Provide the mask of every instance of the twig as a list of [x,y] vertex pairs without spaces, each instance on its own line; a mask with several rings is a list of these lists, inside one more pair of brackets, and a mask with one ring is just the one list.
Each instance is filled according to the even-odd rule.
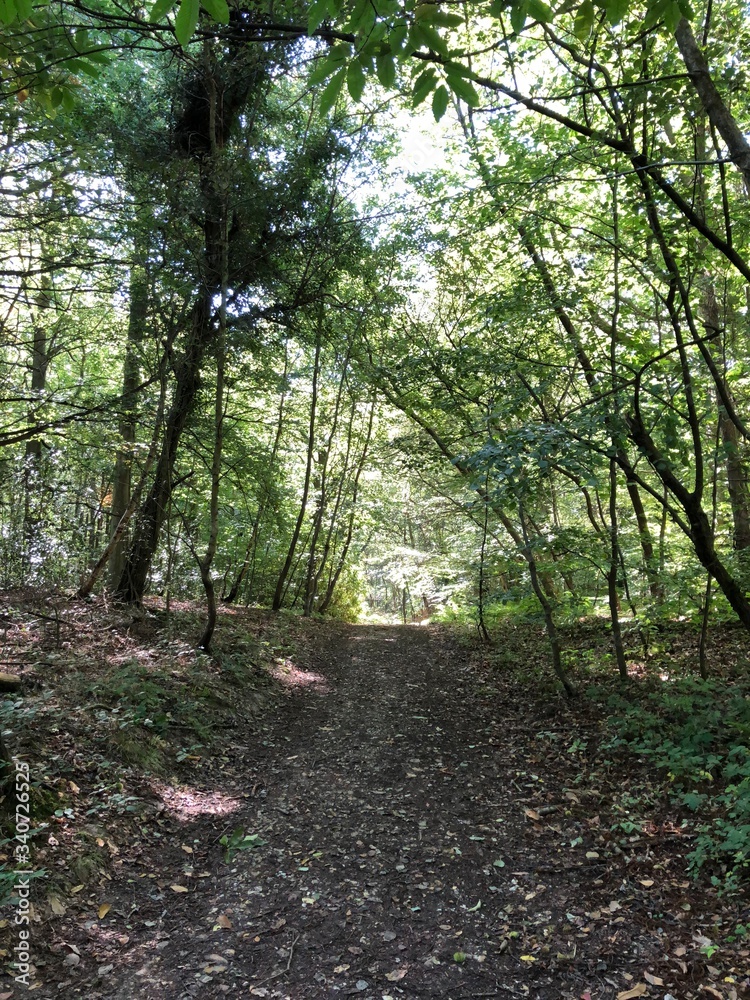
[[265,978],[256,983],[254,989],[270,981],[278,978],[286,974],[290,969],[296,943],[299,940],[300,934],[298,933],[292,942],[290,948],[289,956],[286,968],[278,970]]

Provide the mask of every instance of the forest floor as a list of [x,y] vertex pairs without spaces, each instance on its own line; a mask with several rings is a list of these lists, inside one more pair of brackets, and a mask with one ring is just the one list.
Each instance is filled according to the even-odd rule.
[[[355,996],[367,1000],[470,1000],[487,997],[580,998],[591,1000],[749,996],[750,953],[747,939],[732,941],[727,932],[747,915],[746,901],[724,897],[685,875],[688,844],[664,796],[635,831],[616,829],[625,794],[651,778],[643,763],[601,753],[602,713],[581,698],[572,704],[506,676],[446,627],[350,626],[240,610],[222,614],[224,659],[195,658],[188,641],[196,615],[131,614],[62,601],[43,617],[11,617],[3,655],[25,678],[29,731],[13,731],[13,750],[28,759],[37,794],[52,799],[35,844],[35,860],[48,874],[31,883],[30,982],[34,996],[161,1000],[256,996],[288,1000]],[[177,752],[168,728],[180,705],[160,721],[156,674],[167,674],[187,705],[203,683],[224,725],[221,747],[203,748],[192,730]],[[11,965],[18,932],[10,903],[0,924],[5,971],[0,977],[0,1000],[26,995]],[[515,648],[510,634],[505,656],[541,656],[524,638]],[[128,715],[129,683],[142,699]],[[253,668],[243,675],[238,646]],[[115,751],[130,757],[126,767],[115,762]]]

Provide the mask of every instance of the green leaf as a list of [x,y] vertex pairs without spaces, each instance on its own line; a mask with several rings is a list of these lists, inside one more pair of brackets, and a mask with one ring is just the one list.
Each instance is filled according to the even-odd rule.
[[395,23],[388,36],[388,40],[391,47],[394,52],[399,52],[404,48],[408,35],[408,26],[405,20]]
[[174,28],[176,37],[178,41],[183,48],[187,46],[195,31],[199,15],[200,7],[200,0],[181,0],[180,7],[176,16]]
[[542,0],[527,0],[526,4],[529,16],[536,21],[544,23],[550,23],[553,19],[554,15],[552,9]]
[[419,75],[415,81],[412,94],[412,104],[415,108],[424,101],[435,86],[437,80],[435,72],[432,68],[428,68]]
[[312,36],[324,21],[328,15],[328,0],[313,0],[308,12],[308,35]]
[[595,15],[594,8],[591,0],[584,0],[577,12],[574,23],[574,31],[577,38],[581,41],[585,42],[588,38],[593,27]]
[[414,24],[410,30],[410,39],[415,48],[422,46],[434,51],[439,54],[447,56],[448,52],[448,48],[447,43],[437,30],[429,25],[419,22]]
[[669,31],[673,33],[676,29],[683,15],[678,2],[670,2],[665,5],[664,12],[664,21]]
[[472,70],[460,63],[448,59],[443,65],[443,68],[447,75],[469,78],[473,76]]
[[310,86],[315,86],[321,83],[342,67],[342,65],[349,56],[351,47],[348,45],[338,45],[333,48],[326,57],[318,62],[310,75],[309,82]]
[[201,0],[201,5],[204,9],[214,21],[220,24],[228,24],[230,14],[227,0]]
[[627,12],[630,5],[630,0],[605,0],[604,4],[609,22],[613,25],[620,23]]
[[15,21],[17,16],[17,9],[13,0],[0,0],[0,24],[9,25]]
[[33,7],[32,0],[16,0],[15,4],[17,13],[17,17],[19,21],[24,21],[31,17],[33,12]]
[[320,108],[321,114],[327,114],[335,104],[342,89],[347,75],[347,70],[345,66],[341,66],[331,78],[321,94],[320,103]]
[[471,82],[461,76],[450,73],[446,78],[448,84],[452,91],[470,107],[477,107],[480,102],[479,96]]
[[376,58],[376,71],[379,82],[386,88],[390,88],[394,85],[396,78],[396,66],[392,54],[389,52],[380,54]]
[[149,15],[150,21],[155,23],[161,20],[174,6],[175,0],[156,0]]
[[522,2],[513,5],[511,9],[511,25],[514,32],[520,33],[525,24],[527,16],[527,3],[522,0]]
[[416,20],[421,24],[427,24],[444,27],[457,27],[464,24],[464,19],[461,15],[447,13],[441,10],[436,4],[429,3],[418,6],[415,13]]
[[366,82],[366,76],[359,60],[353,60],[349,65],[347,73],[347,88],[352,98],[355,102],[359,102],[363,94]]
[[94,79],[98,79],[101,75],[101,71],[100,67],[92,65],[92,64],[84,60],[76,60],[77,68],[84,74]]
[[111,60],[111,53],[100,51],[91,51],[82,53],[88,61],[97,64],[104,66],[105,65],[109,65]]
[[442,84],[434,91],[432,102],[432,109],[436,121],[440,121],[444,115],[449,103],[450,98],[450,94],[447,88]]
[[351,32],[363,36],[367,34],[368,26],[372,24],[376,15],[372,5],[368,0],[356,0],[350,15],[343,27],[344,31]]

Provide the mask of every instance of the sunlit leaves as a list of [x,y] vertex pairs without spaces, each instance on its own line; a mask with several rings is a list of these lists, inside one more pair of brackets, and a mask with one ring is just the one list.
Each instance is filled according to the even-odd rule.
[[0,24],[10,25],[17,21],[21,22],[28,19],[31,15],[33,9],[31,0],[0,0]]
[[347,74],[347,67],[344,65],[334,73],[328,82],[321,95],[320,100],[320,110],[322,114],[326,114],[335,104],[343,87]]
[[440,85],[434,92],[432,102],[432,109],[436,121],[440,121],[445,113],[449,103],[450,97],[449,91],[444,85]]
[[579,40],[585,42],[588,38],[594,25],[595,15],[593,4],[590,0],[585,0],[579,7],[574,19],[574,30],[576,35]]
[[376,71],[378,80],[384,87],[389,88],[394,85],[396,78],[396,64],[392,53],[389,51],[376,56]]
[[351,97],[355,102],[361,99],[366,83],[366,76],[361,64],[358,60],[354,60],[349,65],[347,73],[347,87]]
[[226,0],[201,0],[201,5],[213,20],[220,24],[229,24],[229,8]]
[[156,0],[150,12],[150,18],[152,22],[158,22],[171,10],[174,5],[174,0]]
[[335,7],[327,0],[313,0],[308,11],[308,34],[312,35],[328,17],[335,13]]
[[176,16],[174,25],[175,35],[179,43],[184,47],[188,44],[196,28],[200,9],[200,0],[181,0],[180,7]]
[[412,103],[414,107],[420,106],[428,96],[434,88],[437,82],[437,75],[435,71],[432,67],[428,67],[419,74],[414,82],[412,93]]
[[447,84],[455,94],[462,100],[471,107],[477,107],[479,103],[479,96],[472,83],[461,74],[457,72],[452,72],[449,70],[446,76]]

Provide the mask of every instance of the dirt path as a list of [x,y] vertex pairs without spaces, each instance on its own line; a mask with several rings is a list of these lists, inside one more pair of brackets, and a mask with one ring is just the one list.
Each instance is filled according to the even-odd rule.
[[[262,996],[295,999],[345,996],[456,1000],[496,996],[609,999],[643,982],[646,996],[663,998],[668,988],[648,981],[681,932],[680,916],[657,912],[642,867],[657,862],[653,852],[603,859],[594,807],[585,822],[565,812],[586,794],[565,789],[575,775],[575,761],[545,757],[517,706],[482,697],[455,647],[437,629],[325,626],[314,631],[310,662],[285,671],[290,696],[258,730],[227,743],[223,788],[186,790],[169,800],[178,813],[163,814],[158,837],[112,889],[116,901],[106,919],[92,922],[78,948],[83,960],[48,996],[174,999]],[[217,839],[237,826],[264,839],[264,846],[239,852],[226,864]],[[689,981],[695,986],[703,970],[690,966]]]

